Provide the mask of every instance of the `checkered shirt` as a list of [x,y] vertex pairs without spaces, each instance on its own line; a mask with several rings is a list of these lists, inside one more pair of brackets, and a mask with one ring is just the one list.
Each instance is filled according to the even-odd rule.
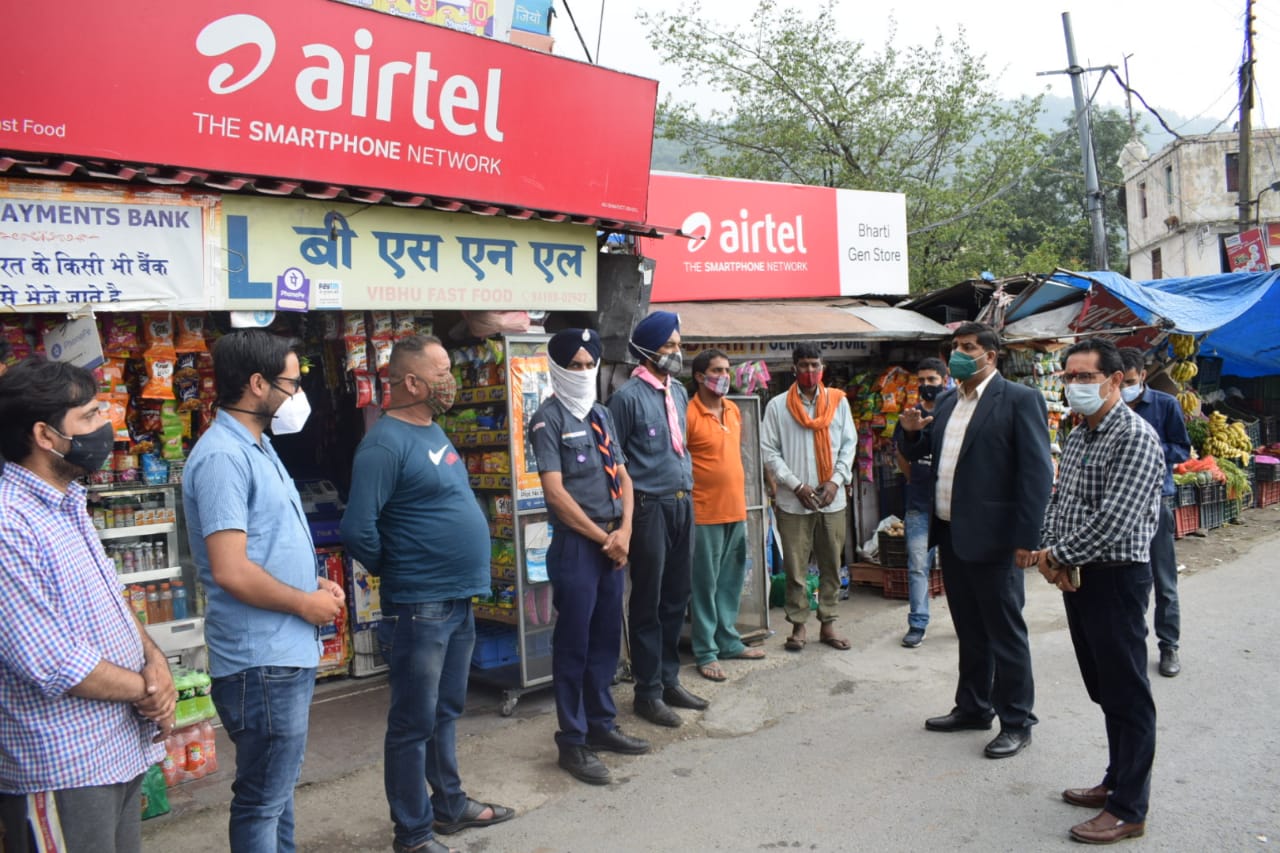
[[1146,562],[1149,558],[1149,546],[1157,528],[1159,503],[1164,475],[1164,454],[1159,438],[1148,423],[1122,403],[1116,403],[1094,430],[1082,423],[1068,436],[1059,466],[1057,484],[1046,511],[1041,544],[1051,548],[1052,555],[1064,564],[1078,566],[1096,562]]
[[0,475],[0,654],[0,792],[18,794],[131,781],[163,756],[163,747],[149,743],[156,726],[138,715],[129,703],[89,700],[68,694],[103,660],[139,672],[145,656],[135,617],[125,603],[113,563],[106,556],[90,520],[83,487],[74,483],[63,493],[22,466],[8,462]]

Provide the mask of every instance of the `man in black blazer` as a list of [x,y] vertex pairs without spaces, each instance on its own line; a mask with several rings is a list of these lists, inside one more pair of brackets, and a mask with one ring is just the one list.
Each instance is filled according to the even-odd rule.
[[929,544],[937,545],[948,603],[959,642],[958,685],[951,713],[925,721],[929,731],[988,730],[994,716],[1000,717],[1001,733],[984,748],[989,758],[1011,757],[1031,742],[1031,726],[1038,722],[1033,712],[1034,690],[1028,635],[1022,612],[1025,600],[1023,568],[1031,567],[1053,481],[1045,400],[1039,391],[1005,380],[996,369],[1000,341],[995,331],[984,324],[964,323],[953,332],[950,370],[960,387],[940,398],[932,418],[916,410],[903,413],[898,425],[905,433],[901,449],[909,460],[932,454],[935,468],[935,497]]

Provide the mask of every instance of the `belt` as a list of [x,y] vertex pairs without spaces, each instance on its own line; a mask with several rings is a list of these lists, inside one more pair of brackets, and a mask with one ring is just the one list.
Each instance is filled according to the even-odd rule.
[[1080,565],[1078,568],[1082,569],[1113,569],[1122,568],[1134,565],[1141,565],[1140,561],[1097,561]]
[[663,501],[664,500],[682,500],[691,495],[691,491],[682,489],[673,493],[659,494],[640,492],[635,492],[636,496],[643,500]]
[[608,533],[616,531],[620,526],[621,518],[611,520],[607,521],[593,520],[604,532]]

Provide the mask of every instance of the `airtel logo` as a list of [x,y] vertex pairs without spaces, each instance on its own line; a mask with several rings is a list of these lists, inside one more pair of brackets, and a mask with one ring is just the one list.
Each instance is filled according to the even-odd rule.
[[[483,90],[473,78],[463,74],[450,75],[433,92],[432,85],[440,79],[440,72],[431,65],[432,53],[418,50],[411,63],[397,58],[372,68],[369,53],[358,53],[346,58],[338,48],[322,43],[301,45],[301,56],[315,62],[297,67],[293,91],[301,106],[316,112],[327,112],[346,107],[353,117],[367,117],[372,99],[376,121],[391,122],[397,106],[407,101],[414,121],[425,130],[434,130],[437,117],[448,133],[463,137],[478,133],[477,119],[482,118],[484,136],[498,143],[504,140],[499,125],[502,69],[489,68]],[[247,45],[257,49],[256,60],[250,68],[238,68],[227,60],[216,65],[208,76],[208,88],[214,95],[227,95],[249,87],[265,75],[278,54],[276,34],[265,20],[252,14],[232,14],[213,21],[200,30],[194,45],[199,53],[208,57],[222,57]],[[353,44],[361,51],[370,51],[375,40],[372,31],[361,26],[352,33]],[[397,78],[406,78],[397,89]]]
[[[726,254],[807,254],[804,238],[803,215],[798,215],[792,220],[775,220],[771,212],[762,218],[753,220],[748,210],[744,208],[739,210],[739,219],[722,219],[719,224],[719,234],[715,237],[722,252]],[[713,221],[708,213],[696,210],[685,218],[680,230],[689,237],[686,248],[689,253],[699,252],[713,237]]]

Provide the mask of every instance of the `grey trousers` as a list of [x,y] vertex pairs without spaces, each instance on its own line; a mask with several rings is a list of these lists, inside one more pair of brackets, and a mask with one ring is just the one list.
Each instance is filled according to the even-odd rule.
[[[142,774],[129,782],[54,791],[57,816],[49,814],[46,819],[49,829],[61,833],[67,853],[141,853],[141,802],[140,798]],[[6,853],[29,853],[36,849],[32,837],[32,826],[41,818],[28,812],[26,795],[2,794],[0,798],[0,817],[3,821],[3,848]]]

